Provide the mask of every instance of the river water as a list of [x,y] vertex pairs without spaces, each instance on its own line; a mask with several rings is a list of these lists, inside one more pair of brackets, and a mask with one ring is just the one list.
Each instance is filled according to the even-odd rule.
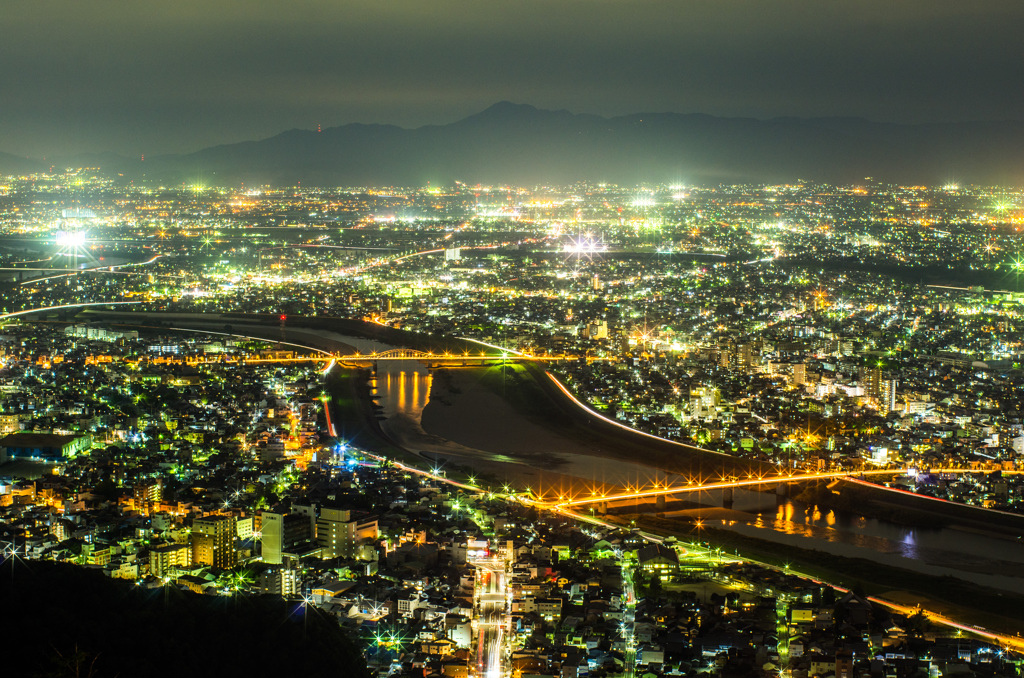
[[[1024,540],[956,528],[915,528],[849,513],[818,508],[768,493],[736,489],[730,509],[721,508],[721,496],[708,492],[696,500],[705,508],[671,511],[665,515],[701,518],[705,524],[783,545],[816,550],[852,558],[862,558],[931,575],[950,576],[1000,590],[1024,594]],[[414,430],[418,435],[436,438],[423,430],[421,423],[424,409],[430,401],[433,376],[425,366],[412,361],[379,362],[371,382],[383,415],[382,428],[400,440]],[[570,462],[557,472],[586,479],[596,476],[593,470],[613,464],[625,465],[620,461],[570,454]],[[363,352],[387,350],[390,346],[349,337],[337,337]],[[649,469],[653,478],[675,481],[671,476]],[[502,462],[503,454],[487,454],[488,462]],[[495,447],[500,449],[503,432],[495,431]],[[462,447],[439,439],[442,448],[457,449]]]
[[931,575],[950,576],[994,588],[1024,594],[1024,543],[1019,539],[960,528],[918,528],[819,507],[787,499],[776,499],[770,494],[736,489],[733,509],[706,508],[672,512],[668,514],[702,519],[709,527],[728,529],[744,535],[795,547],[813,549],[845,557],[866,559]]
[[388,422],[392,422],[397,418],[405,419],[407,423],[419,425],[424,409],[429,401],[432,377],[428,369],[420,363],[412,361],[401,361],[385,362],[381,361],[378,365],[376,373],[371,379],[370,385],[379,397],[377,401],[383,409],[383,414],[386,418],[384,425],[385,429],[389,428]]
[[[788,499],[777,500],[774,494],[736,489],[732,509],[694,509],[676,514],[701,514],[707,524],[784,545],[818,550],[842,556],[863,558],[927,574],[951,576],[998,589],[1024,594],[1024,542],[1003,537],[958,529],[913,528],[881,520],[810,506]],[[385,417],[384,428],[407,429],[410,425],[419,428],[423,412],[430,398],[432,374],[420,364],[404,361],[387,364],[380,363],[374,382]],[[562,473],[580,473],[582,463],[573,456],[573,461]],[[720,497],[711,496],[700,499],[721,507]],[[593,457],[594,466],[606,464],[609,460]]]

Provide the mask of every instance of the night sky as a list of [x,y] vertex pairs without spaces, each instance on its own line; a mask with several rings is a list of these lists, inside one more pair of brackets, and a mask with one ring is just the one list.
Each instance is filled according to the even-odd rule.
[[372,121],[411,126],[452,122],[501,100],[603,115],[656,111],[737,116],[857,116],[895,122],[1024,119],[1024,3],[1020,0],[483,0],[173,0],[4,0],[0,20],[0,150],[34,157],[109,150],[128,155],[188,152],[213,144],[266,137],[287,129]]

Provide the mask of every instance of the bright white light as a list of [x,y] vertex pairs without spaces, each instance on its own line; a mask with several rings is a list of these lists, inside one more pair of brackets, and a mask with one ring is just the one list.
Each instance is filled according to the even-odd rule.
[[86,236],[85,232],[81,231],[70,232],[66,231],[58,231],[56,235],[56,242],[58,246],[68,249],[73,249],[80,248],[85,245]]
[[588,256],[600,252],[606,251],[607,247],[601,242],[591,237],[582,237],[571,239],[563,245],[563,252],[568,254]]

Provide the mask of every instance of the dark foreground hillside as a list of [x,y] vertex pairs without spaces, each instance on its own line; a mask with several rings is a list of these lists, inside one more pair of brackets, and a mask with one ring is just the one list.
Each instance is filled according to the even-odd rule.
[[172,587],[149,589],[110,579],[98,572],[54,563],[19,561],[12,577],[9,559],[0,570],[0,598],[5,606],[0,627],[5,667],[19,667],[14,675],[37,677],[61,676],[128,677],[237,676],[369,676],[365,663],[356,647],[334,621],[310,607],[304,620],[302,608],[275,597],[213,597],[184,592]]

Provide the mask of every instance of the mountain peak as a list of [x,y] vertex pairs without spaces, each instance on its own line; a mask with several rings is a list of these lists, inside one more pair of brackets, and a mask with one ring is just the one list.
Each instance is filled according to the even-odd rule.
[[[296,129],[264,140],[224,145],[185,155],[147,159],[145,164],[106,158],[103,169],[167,182],[204,173],[227,182],[318,185],[421,185],[426,181],[460,180],[485,183],[569,183],[582,179],[628,184],[683,178],[690,183],[780,182],[803,176],[842,184],[870,175],[906,183],[937,183],[951,175],[970,183],[1019,184],[1024,174],[1020,159],[1024,143],[1024,123],[901,125],[843,118],[765,120],[665,113],[605,117],[502,101],[457,122],[407,129],[386,125],[351,124],[324,130],[323,134]],[[39,163],[0,154],[0,167]]]
[[517,116],[527,114],[534,114],[540,112],[540,109],[530,104],[519,104],[507,100],[503,100],[488,107],[488,108],[472,117],[492,117],[490,118]]

